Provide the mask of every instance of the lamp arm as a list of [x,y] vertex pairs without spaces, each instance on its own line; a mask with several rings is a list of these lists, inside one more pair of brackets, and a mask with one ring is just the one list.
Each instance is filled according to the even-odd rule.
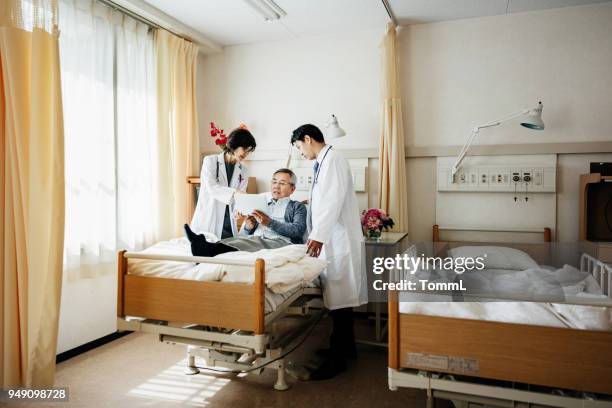
[[451,183],[455,183],[455,175],[457,172],[460,164],[463,160],[476,136],[479,132],[480,128],[478,127],[474,127],[470,135],[461,149],[457,158],[451,169],[451,173],[449,177]]
[[457,158],[451,169],[449,180],[453,184],[455,181],[455,175],[457,172],[460,164],[463,160],[467,153],[473,141],[481,129],[498,126],[503,123],[511,120],[521,116],[530,112],[527,108],[518,112],[514,113],[496,121],[490,122],[474,127],[470,135],[461,149]]

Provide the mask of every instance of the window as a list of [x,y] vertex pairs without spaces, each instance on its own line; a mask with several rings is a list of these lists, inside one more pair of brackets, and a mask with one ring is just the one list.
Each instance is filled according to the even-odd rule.
[[94,0],[60,0],[59,7],[60,48],[65,136],[66,214],[64,264],[68,275],[89,276],[113,269],[118,248],[141,249],[157,240],[158,203],[161,198],[157,190],[157,105],[154,36],[149,27]]

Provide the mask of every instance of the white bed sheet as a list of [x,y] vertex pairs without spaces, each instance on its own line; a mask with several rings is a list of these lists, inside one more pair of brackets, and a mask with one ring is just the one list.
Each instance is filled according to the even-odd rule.
[[612,319],[609,308],[575,305],[523,302],[400,302],[399,313],[414,314],[420,314],[434,316],[469,319],[544,326],[594,330],[612,330]]
[[[217,256],[218,258],[248,260],[260,257],[266,261],[265,313],[274,312],[284,301],[301,288],[318,284],[318,277],[326,265],[325,261],[305,256],[305,246],[299,245],[292,245],[287,247],[270,250],[264,250],[253,253],[248,253],[239,251]],[[205,281],[222,281],[244,283],[252,283],[253,267],[237,267],[224,265],[204,264],[198,264],[183,262],[148,260],[131,258],[128,262],[128,273],[143,276]],[[191,256],[191,250],[187,238],[178,238],[172,240],[160,242],[142,251],[141,253],[186,256]]]
[[[553,303],[491,301],[487,302],[451,302],[450,296],[437,295],[434,302],[430,301],[425,302],[419,301],[419,295],[410,295],[416,301],[400,302],[399,309],[400,313],[421,314],[435,316],[470,319],[577,329],[612,331],[612,308]],[[494,292],[501,289],[510,290],[515,293],[547,293],[547,291],[561,291],[568,295],[598,298],[602,297],[600,289],[593,277],[570,266],[566,265],[558,269],[541,267],[537,270],[530,269],[522,271],[512,270],[490,269],[474,272],[467,272],[464,276],[470,283],[469,287],[483,289]],[[541,279],[543,274],[549,274],[555,285]],[[449,277],[442,277],[439,281],[450,281]],[[426,298],[432,300],[431,296]]]
[[[449,256],[469,256],[473,257],[486,255],[486,269],[479,271],[468,271],[462,277],[467,288],[485,293],[511,293],[552,294],[599,298],[603,297],[601,289],[593,276],[568,265],[558,268],[537,264],[527,253],[513,248],[490,246],[463,246],[449,251]],[[553,303],[521,302],[452,302],[451,296],[439,295],[420,298],[418,294],[410,294],[411,302],[401,301],[399,307],[400,313],[448,317],[567,328],[612,331],[612,308]],[[438,271],[436,280],[440,282],[452,282],[457,276],[451,271]],[[433,279],[433,275],[419,270],[415,275],[410,276],[409,279]],[[427,298],[429,302],[419,301]],[[409,252],[413,257],[416,253]]]

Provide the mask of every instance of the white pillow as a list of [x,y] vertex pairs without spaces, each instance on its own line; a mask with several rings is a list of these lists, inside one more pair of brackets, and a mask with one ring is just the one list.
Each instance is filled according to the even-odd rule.
[[482,261],[485,265],[485,269],[523,270],[535,268],[539,267],[537,263],[525,252],[514,248],[494,246],[461,246],[449,250],[448,252],[450,257],[455,258],[463,257],[464,258],[470,258],[483,257]]

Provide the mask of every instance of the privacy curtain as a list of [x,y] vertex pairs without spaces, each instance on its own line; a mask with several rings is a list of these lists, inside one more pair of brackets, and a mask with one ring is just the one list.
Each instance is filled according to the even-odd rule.
[[399,85],[399,70],[397,52],[398,43],[395,25],[389,24],[382,43],[383,51],[383,90],[382,127],[380,136],[379,157],[379,207],[387,212],[393,219],[395,223],[394,231],[408,231],[408,217],[404,133],[403,129],[402,108]]
[[198,49],[196,45],[164,30],[157,30],[156,37],[158,92],[158,146],[161,159],[159,169],[161,202],[160,213],[161,231],[164,238],[182,236],[182,225],[190,221],[193,210],[191,189],[187,183],[187,177],[198,174],[199,163],[199,143],[196,98],[196,72]]
[[0,210],[0,249],[1,253],[0,298],[0,358],[1,362],[0,381],[3,388],[19,386],[52,386],[54,378],[58,320],[61,288],[64,226],[64,148],[57,23],[57,0],[1,0],[0,5]]

